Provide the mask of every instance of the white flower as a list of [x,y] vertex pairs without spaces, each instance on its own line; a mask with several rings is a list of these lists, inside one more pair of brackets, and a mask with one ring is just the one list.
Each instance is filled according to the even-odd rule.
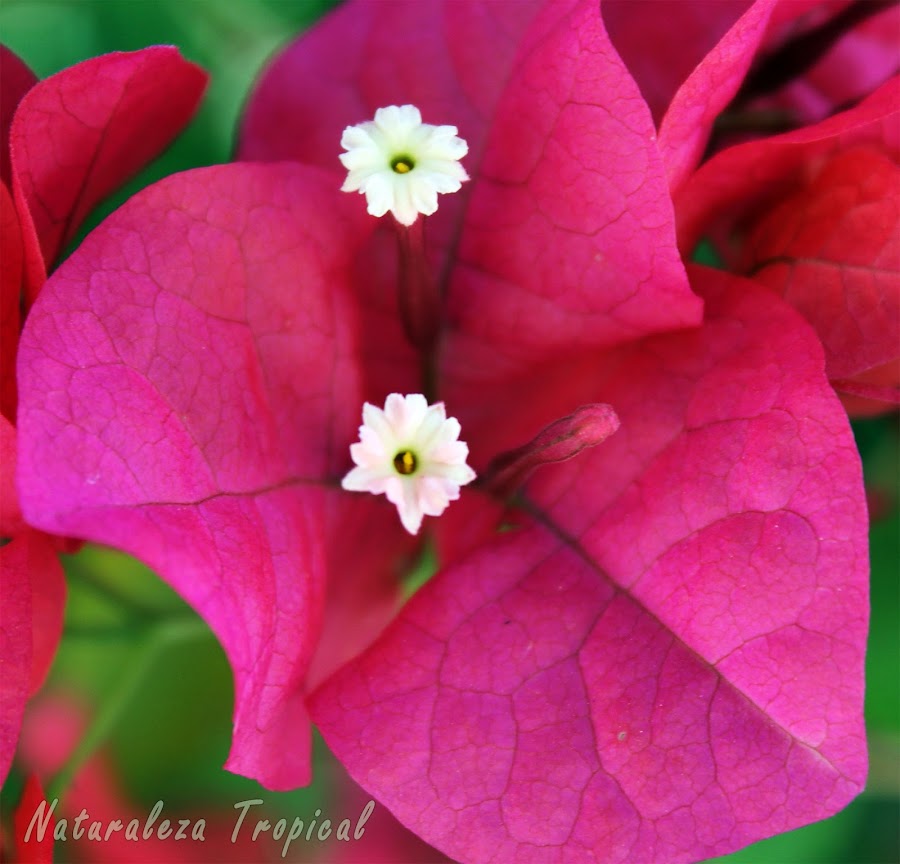
[[343,489],[385,495],[397,508],[403,525],[410,534],[417,534],[424,515],[439,516],[459,495],[459,487],[475,479],[475,473],[466,463],[469,447],[459,440],[460,424],[455,418],[447,418],[443,402],[429,406],[422,394],[401,395],[394,393],[388,396],[383,410],[369,403],[363,405],[363,425],[359,428],[360,441],[350,446],[351,457],[356,465],[342,480]]
[[376,111],[374,120],[345,128],[340,143],[347,152],[340,155],[341,161],[349,172],[341,191],[358,191],[366,195],[368,213],[381,218],[389,209],[402,225],[411,226],[419,214],[430,215],[437,210],[437,194],[459,191],[462,182],[470,179],[458,161],[468,152],[467,142],[458,137],[456,126],[436,126],[422,123],[420,111],[411,105],[381,107]]

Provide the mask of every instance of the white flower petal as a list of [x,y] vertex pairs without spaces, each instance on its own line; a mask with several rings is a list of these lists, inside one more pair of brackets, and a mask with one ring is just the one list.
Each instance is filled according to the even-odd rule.
[[387,484],[393,478],[384,475],[384,471],[358,467],[351,470],[342,480],[342,488],[349,491],[365,491],[379,494],[383,492]]
[[342,133],[341,142],[341,147],[349,151],[357,148],[366,149],[373,147],[374,143],[370,131],[373,124],[367,122],[354,126],[346,127]]
[[418,484],[418,496],[423,514],[431,516],[440,516],[449,505],[451,494],[458,499],[458,487],[451,484],[447,484],[437,477],[424,477]]
[[361,426],[360,433],[360,442],[350,446],[351,456],[356,464],[361,467],[373,467],[384,464],[389,454],[385,452],[384,443],[373,429]]
[[447,422],[445,407],[443,402],[439,402],[429,407],[425,415],[419,428],[418,437],[421,447],[427,456],[430,453],[433,443],[437,436]]
[[428,408],[427,401],[422,394],[411,394],[404,397],[399,394],[390,394],[387,398],[385,405],[385,416],[399,442],[410,440],[415,436],[425,417]]
[[420,211],[413,202],[411,193],[413,185],[409,182],[401,182],[394,182],[394,200],[391,209],[392,213],[399,223],[408,227],[414,223]]
[[[366,195],[368,213],[379,217],[390,211],[401,224],[408,226],[414,223],[419,214],[430,215],[438,209],[438,194],[448,194],[459,190],[462,182],[470,179],[458,160],[467,154],[469,145],[457,135],[457,127],[450,125],[436,126],[422,123],[420,110],[411,105],[378,108],[373,119],[345,129],[340,140],[344,152],[338,157],[349,173],[342,186],[342,191],[358,191]],[[396,170],[398,161],[406,161],[408,170]]]
[[392,178],[382,172],[378,172],[369,176],[359,189],[366,195],[367,203],[367,210],[371,215],[379,217],[388,212],[394,205],[395,196]]
[[465,485],[475,479],[476,475],[474,471],[466,464],[457,464],[431,463],[426,470],[429,475],[444,479],[457,486]]
[[425,215],[432,215],[437,209],[438,205],[437,196],[438,192],[435,186],[431,183],[413,182],[408,184],[411,202],[414,210]]
[[457,441],[461,432],[460,424],[456,418],[449,418],[440,428],[434,440],[434,446],[438,446]]
[[370,403],[364,403],[362,412],[363,426],[360,427],[360,434],[362,437],[362,431],[364,427],[368,427],[374,431],[382,442],[383,446],[386,450],[393,446],[394,432],[386,416],[384,411],[380,408]]
[[395,477],[388,480],[385,485],[385,495],[397,507],[401,522],[406,530],[411,534],[416,534],[420,527],[424,515],[417,491],[417,483],[406,478]]
[[374,147],[368,148],[356,149],[340,155],[341,162],[351,174],[367,174],[384,170],[383,156],[380,151]]
[[[475,480],[475,473],[466,463],[469,447],[458,439],[461,427],[455,418],[447,418],[443,402],[429,406],[424,395],[391,393],[386,399],[383,410],[369,403],[363,405],[363,424],[359,429],[360,440],[349,447],[355,466],[343,479],[342,487],[351,491],[365,491],[386,496],[397,508],[403,527],[412,534],[417,533],[425,515],[438,516],[459,496],[459,487]],[[409,454],[413,458],[397,459],[399,454]]]

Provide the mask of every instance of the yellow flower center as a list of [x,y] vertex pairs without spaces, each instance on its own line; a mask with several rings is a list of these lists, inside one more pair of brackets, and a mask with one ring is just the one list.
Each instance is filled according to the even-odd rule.
[[414,163],[412,159],[407,156],[399,156],[391,161],[392,170],[396,173],[403,174],[409,173],[414,168]]
[[415,455],[409,450],[397,452],[393,460],[394,468],[402,475],[410,475],[416,470],[417,462]]

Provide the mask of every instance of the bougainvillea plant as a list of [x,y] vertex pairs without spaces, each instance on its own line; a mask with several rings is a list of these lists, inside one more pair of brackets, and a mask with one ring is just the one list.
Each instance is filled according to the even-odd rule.
[[20,391],[14,371],[21,324],[53,268],[93,207],[162,151],[186,124],[198,105],[207,76],[170,46],[103,56],[77,64],[40,82],[14,53],[0,45],[0,176],[0,427],[0,536],[11,541],[0,548],[0,586],[3,596],[2,631],[3,686],[0,704],[0,777],[5,777],[12,759],[27,697],[41,686],[54,655],[62,626],[65,586],[57,552],[71,547],[64,537],[37,531],[22,516],[14,483],[17,450],[16,413]]
[[[753,3],[676,93],[660,128],[607,33],[597,3],[571,2],[346,4],[288,50],[272,67],[250,103],[239,154],[268,164],[233,164],[178,174],[138,194],[93,232],[46,284],[25,326],[17,365],[21,392],[19,485],[25,518],[45,531],[112,544],[145,560],[195,607],[220,639],[235,673],[234,735],[227,767],[279,790],[309,782],[309,722],[314,721],[355,780],[420,836],[458,861],[689,861],[715,855],[836,812],[860,790],[867,774],[862,701],[867,602],[866,516],[858,458],[843,408],[829,383],[821,340],[777,293],[736,275],[684,263],[679,247],[680,178],[690,184],[716,116],[736,93],[766,33],[774,2]],[[358,426],[365,402],[392,417],[391,394],[420,394],[457,420],[476,477],[440,517],[426,516],[417,534],[404,529],[388,499],[341,488],[368,442]],[[468,143],[467,184],[408,226],[369,216],[360,197],[341,193],[340,142],[344,131],[390,106],[415,105],[427,123],[452,125]],[[421,557],[437,559],[438,572],[403,606],[401,577]],[[412,475],[417,452],[397,436],[396,471]],[[418,168],[405,152],[391,167],[400,175]]]

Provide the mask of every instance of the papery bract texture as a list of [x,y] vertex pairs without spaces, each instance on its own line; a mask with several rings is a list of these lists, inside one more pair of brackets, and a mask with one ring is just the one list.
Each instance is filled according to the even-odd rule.
[[766,28],[777,0],[757,0],[702,60],[676,92],[660,124],[659,144],[673,196],[700,162],[715,120],[737,92],[765,35]]
[[[776,289],[812,322],[825,346],[831,379],[849,379],[897,360],[900,349],[900,238],[898,234],[897,196],[900,125],[900,80],[894,78],[855,108],[798,131],[733,147],[718,154],[693,176],[676,199],[680,243],[687,252],[706,230],[735,268]],[[896,372],[881,388],[889,402],[899,399]]]
[[[372,117],[376,109],[393,104],[414,104],[429,122],[457,125],[470,147],[466,165],[480,160],[493,110],[507,80],[520,40],[541,4],[540,0],[458,3],[437,2],[424,4],[410,0],[386,0],[377,4],[350,2],[333,11],[274,60],[253,92],[241,129],[239,154],[243,159],[274,161],[291,158],[336,170],[341,134],[345,127]],[[321,85],[315,88],[297,87],[292,83],[314,77]]]
[[[19,864],[53,864],[54,833],[56,821],[51,815],[44,824],[44,832],[40,837],[34,827],[29,830],[34,815],[45,801],[45,795],[37,774],[30,774],[26,781],[21,799],[14,815],[14,831],[15,861]],[[28,835],[28,842],[24,839]]]
[[[159,153],[193,115],[207,78],[200,69],[184,60],[175,48],[160,47],[93,58],[39,82],[20,59],[0,45],[0,160],[0,361],[0,534],[13,540],[4,550],[4,581],[11,597],[29,597],[28,609],[12,602],[10,611],[18,625],[27,622],[28,631],[15,630],[29,644],[27,661],[14,649],[3,653],[10,682],[4,693],[4,731],[0,764],[4,775],[15,748],[19,724],[6,722],[13,716],[21,717],[26,698],[41,686],[55,654],[62,628],[66,586],[56,551],[71,550],[74,542],[29,530],[22,517],[13,480],[17,457],[16,407],[20,390],[15,365],[23,309],[38,295],[46,275],[93,205]],[[27,686],[24,692],[19,685],[22,667],[26,669]]]
[[[23,228],[39,242],[45,270],[51,266],[91,208],[160,152],[185,125],[194,112],[207,80],[204,71],[183,59],[176,48],[160,46],[131,53],[107,54],[72,66],[38,83],[24,96],[16,112],[10,131],[13,185],[21,217],[29,213],[31,224]],[[29,301],[40,287],[40,262],[29,256]]]
[[[594,2],[544,3],[535,17],[532,3],[348,3],[287,50],[268,71],[251,100],[241,138],[241,158],[296,159],[334,167],[341,130],[383,105],[412,103],[432,122],[454,124],[471,148],[465,165],[474,182],[446,201],[428,226],[429,243],[457,257],[449,262],[436,257],[435,272],[443,275],[448,301],[448,323],[492,343],[501,329],[509,363],[526,363],[534,351],[611,344],[656,330],[698,323],[702,305],[691,293],[673,242],[671,205],[652,120],[632,80],[612,48]],[[300,88],[293,83],[313,72],[332,87]]]
[[3,184],[0,193],[0,409],[4,416],[14,422],[16,399],[15,359],[22,305],[30,305],[51,268],[90,210],[104,197],[162,151],[189,120],[197,106],[206,82],[205,72],[183,59],[174,47],[154,47],[131,53],[108,54],[75,65],[39,82],[17,56],[0,45],[2,68],[2,132]]
[[473,338],[496,345],[501,340],[509,364],[528,365],[536,353],[613,344],[653,331],[699,323],[701,304],[690,291],[680,259],[672,246],[672,213],[663,166],[658,156],[652,120],[634,84],[611,45],[594,2],[546,3],[527,33],[496,111],[479,173],[462,228],[457,263],[449,281],[448,324]]
[[[848,0],[779,0],[774,7],[736,101],[729,106],[729,113],[745,113],[744,133],[755,137],[767,134],[766,125],[775,122],[794,128],[820,120],[859,101],[895,73],[900,42],[900,9],[894,4],[871,0],[859,3]],[[679,0],[677,22],[672,22],[670,0],[602,0],[602,13],[613,42],[640,87],[658,125],[677,92],[697,67],[706,66],[715,54],[728,65],[745,61],[746,45],[724,36],[756,0]],[[730,51],[722,52],[730,40]]]
[[677,89],[739,18],[752,4],[754,0],[683,0],[678,5],[677,26],[673,26],[672,13],[673,7],[669,0],[601,0],[602,16],[615,48],[638,85],[657,125],[662,119]]
[[[314,694],[312,716],[351,775],[426,840],[460,861],[692,862],[831,814],[860,791],[866,772],[862,693],[867,588],[866,523],[859,464],[846,419],[822,372],[821,349],[795,313],[747,282],[700,269],[693,278],[708,300],[709,320],[696,332],[651,338],[611,353],[568,360],[556,372],[520,381],[521,390],[569,381],[566,396],[614,403],[622,426],[607,442],[554,471],[537,475],[526,494],[535,520],[496,539],[425,586],[376,645]],[[502,405],[515,404],[515,386]]]
[[0,415],[0,536],[11,537],[27,528],[21,515],[15,483],[15,472],[17,456],[17,439],[15,427],[4,417]]
[[11,183],[9,160],[9,131],[15,111],[20,100],[37,81],[36,76],[21,59],[4,45],[0,44],[0,180],[9,187]]
[[[707,233],[731,267],[779,291],[814,325],[827,350],[829,375],[838,390],[891,403],[899,402],[900,291],[896,266],[899,245],[896,215],[896,178],[898,158],[898,82],[888,82],[860,105],[814,125],[783,135],[765,137],[766,122],[787,123],[789,128],[848,107],[897,69],[899,10],[886,5],[755,0],[676,89],[672,82],[679,65],[665,63],[668,55],[692,59],[737,8],[726,4],[681,41],[681,27],[657,34],[663,51],[645,52],[642,40],[643,3],[613,2],[606,10],[616,41],[647,93],[661,106],[666,93],[672,94],[661,121],[659,143],[674,195],[682,253],[689,256],[701,235]],[[729,122],[744,116],[747,142],[721,151],[696,170],[717,117]],[[869,149],[872,159],[858,154],[852,178],[843,159],[826,169],[828,160],[856,147]],[[861,403],[844,399],[853,412],[878,411],[878,402]],[[687,2],[685,15],[699,15],[705,4]],[[794,77],[779,78],[778,60]]]
[[[858,102],[896,73],[900,48],[900,6],[879,0],[864,2],[837,2],[781,0],[772,17],[766,47],[795,58],[805,47],[812,54],[789,81],[768,94],[749,103],[747,108],[784,113],[794,127],[817,122]],[[811,47],[803,43],[810,38],[814,40]]]
[[17,398],[17,389],[15,375],[15,359],[21,323],[21,295],[24,272],[24,253],[20,222],[10,193],[5,184],[0,183],[0,414],[6,420],[14,423]]
[[[322,628],[326,527],[340,528],[345,506],[356,524],[364,512],[357,501],[331,504],[347,455],[336,443],[351,439],[363,395],[363,373],[352,360],[359,317],[348,301],[354,235],[365,215],[350,216],[355,202],[335,199],[329,177],[311,169],[243,166],[216,168],[177,176],[138,195],[99,228],[49,280],[24,330],[18,367],[23,392],[48,395],[26,400],[20,413],[20,481],[25,518],[46,530],[110,544],[134,553],[164,576],[204,617],[222,642],[236,675],[235,744],[227,767],[278,788],[297,786],[309,780],[303,685]],[[403,539],[381,539],[374,571],[382,575],[394,565],[390,549],[406,548]]]
[[3,601],[0,605],[0,656],[2,660],[2,684],[0,688],[0,782],[5,778],[14,755],[26,701],[43,684],[55,654],[62,632],[66,589],[62,567],[57,557],[54,539],[40,532],[19,528],[8,543],[0,549],[0,593]]
[[826,348],[828,375],[833,379],[848,378],[896,358],[900,352],[900,170],[895,162],[874,149],[863,148],[841,152],[823,165],[821,171],[804,187],[786,197],[749,227],[739,269],[752,274],[756,280],[778,291],[814,325]]
[[690,251],[708,225],[718,222],[732,223],[740,214],[757,212],[784,190],[805,179],[804,172],[817,169],[827,159],[843,149],[866,146],[896,157],[900,139],[899,113],[900,79],[895,78],[885,84],[857,106],[817,124],[789,133],[733,147],[718,154],[702,166],[678,194],[676,200],[680,245],[684,251]]
[[21,726],[25,703],[28,696],[32,657],[31,632],[31,598],[28,573],[28,538],[23,536],[0,548],[0,589],[4,598],[0,610],[0,655],[3,659],[3,673],[0,685],[0,778],[5,779],[11,764]]

